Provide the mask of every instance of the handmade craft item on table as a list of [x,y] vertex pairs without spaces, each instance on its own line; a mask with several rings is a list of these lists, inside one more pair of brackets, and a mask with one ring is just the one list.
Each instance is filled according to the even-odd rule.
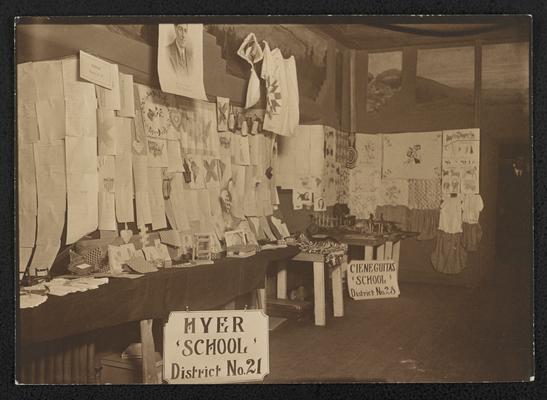
[[206,233],[194,234],[194,250],[193,254],[194,260],[201,261],[211,261],[212,254],[211,249],[211,234]]
[[297,244],[301,251],[308,253],[317,254],[327,255],[331,253],[339,253],[341,252],[345,254],[347,251],[347,245],[342,243],[337,242],[331,239],[329,239],[318,241],[313,241],[307,238],[304,234],[300,234],[300,235],[297,239]]

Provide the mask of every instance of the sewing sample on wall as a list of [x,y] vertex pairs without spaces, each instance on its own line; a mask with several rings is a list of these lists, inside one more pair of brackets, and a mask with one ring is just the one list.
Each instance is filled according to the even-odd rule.
[[425,132],[421,133],[383,134],[383,154],[382,177],[390,179],[434,179],[440,177],[441,171],[442,132]]
[[409,194],[408,205],[410,209],[427,210],[438,209],[441,202],[441,179],[409,179]]
[[357,154],[357,158],[355,168],[349,170],[349,195],[348,204],[352,214],[360,218],[369,218],[370,214],[375,212],[376,208],[380,203],[380,196],[382,153],[382,136],[378,134],[361,134],[355,134],[355,150]]
[[408,180],[398,179],[381,179],[379,204],[381,205],[404,206],[408,206]]
[[442,193],[479,194],[479,189],[480,146],[480,129],[443,130],[442,176]]
[[207,100],[203,83],[203,24],[159,24],[158,37],[158,61],[157,65],[159,78],[162,91],[170,93],[197,99]]
[[98,169],[99,186],[98,215],[98,228],[101,230],[116,230],[115,201],[115,156],[99,156],[97,161]]
[[198,154],[208,156],[218,157],[219,145],[219,138],[216,126],[217,117],[215,104],[188,99],[164,93],[159,90],[153,89],[143,85],[136,85],[140,101],[140,106],[144,127],[145,134],[150,138],[166,140],[178,140],[181,144],[182,153]]
[[301,180],[311,177],[322,178],[323,173],[324,153],[324,130],[322,125],[298,125],[295,130],[295,135],[291,137],[279,137],[277,149],[277,162],[279,171],[277,172],[276,181],[277,185],[287,189],[293,189],[301,186]]
[[222,132],[228,130],[228,119],[230,100],[231,99],[217,96],[216,109],[217,107],[217,131]]
[[293,134],[295,129],[299,122],[299,103],[298,86],[295,61],[293,56],[285,60],[279,48],[271,50],[268,44],[264,41],[263,58],[261,76],[265,81],[266,87],[266,111],[263,128],[274,133],[285,136],[289,136]]

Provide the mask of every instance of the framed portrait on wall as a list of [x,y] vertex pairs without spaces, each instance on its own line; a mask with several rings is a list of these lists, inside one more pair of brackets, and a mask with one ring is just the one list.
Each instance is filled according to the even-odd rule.
[[203,82],[203,28],[202,24],[159,24],[158,41],[158,63],[157,63],[159,79],[162,91],[169,93],[203,100],[207,100]]

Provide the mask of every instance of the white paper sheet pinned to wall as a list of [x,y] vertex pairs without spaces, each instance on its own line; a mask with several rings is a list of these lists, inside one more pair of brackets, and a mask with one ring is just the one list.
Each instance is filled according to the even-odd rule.
[[37,101],[46,101],[50,99],[64,99],[64,91],[63,78],[62,63],[59,59],[54,61],[47,61],[33,62],[32,66],[34,74],[34,80],[36,85]]
[[65,161],[65,143],[62,139],[51,143],[34,143],[34,158],[35,162],[38,205],[38,215],[37,236],[36,243],[42,245],[59,242],[64,225],[64,219],[66,208],[66,184]]
[[133,76],[128,74],[120,73],[119,74],[120,98],[120,110],[116,111],[118,116],[127,117],[135,117],[134,97]]
[[162,229],[167,227],[167,223],[166,219],[162,185],[162,169],[149,167],[148,170],[149,199],[152,221],[152,230]]

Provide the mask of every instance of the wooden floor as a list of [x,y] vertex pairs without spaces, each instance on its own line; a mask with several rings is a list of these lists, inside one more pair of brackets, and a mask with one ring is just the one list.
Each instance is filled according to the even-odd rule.
[[400,283],[401,294],[398,299],[356,301],[345,298],[345,318],[328,317],[326,327],[314,327],[312,318],[301,322],[289,321],[272,333],[270,337],[270,373],[264,383],[303,382],[447,382],[528,381],[533,374],[532,359],[530,275],[523,272],[526,267],[510,266],[498,266],[496,277],[486,284],[476,289],[420,284]]

